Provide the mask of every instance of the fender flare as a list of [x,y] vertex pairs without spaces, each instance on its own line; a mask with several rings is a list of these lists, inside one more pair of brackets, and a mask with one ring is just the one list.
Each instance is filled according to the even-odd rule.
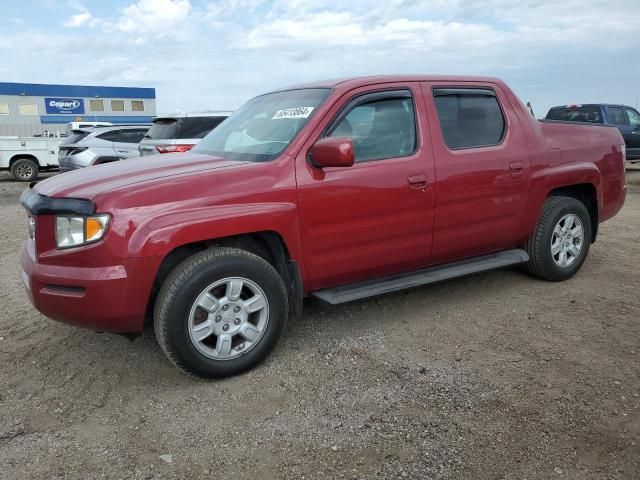
[[[582,163],[567,163],[541,169],[532,173],[530,181],[530,187],[521,219],[521,229],[528,237],[534,229],[544,203],[552,191],[560,188],[581,185],[591,185],[596,191],[596,205],[599,213],[603,204],[602,176],[597,166],[592,163],[580,162]],[[598,229],[596,224],[594,230]]]

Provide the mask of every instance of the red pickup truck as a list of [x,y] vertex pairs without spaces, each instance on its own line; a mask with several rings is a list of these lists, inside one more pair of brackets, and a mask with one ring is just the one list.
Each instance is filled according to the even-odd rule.
[[21,197],[28,214],[30,235],[21,254],[24,284],[35,307],[53,319],[102,331],[137,333],[153,320],[159,345],[177,368],[204,378],[231,375],[254,366],[272,350],[289,317],[301,314],[303,298],[310,295],[336,304],[519,263],[534,276],[555,282],[568,279],[582,266],[600,224],[617,213],[625,200],[624,141],[615,127],[536,120],[503,81],[492,78],[437,76],[382,76],[312,83],[266,94],[249,101],[187,153],[168,154],[93,167],[53,177],[28,188]]

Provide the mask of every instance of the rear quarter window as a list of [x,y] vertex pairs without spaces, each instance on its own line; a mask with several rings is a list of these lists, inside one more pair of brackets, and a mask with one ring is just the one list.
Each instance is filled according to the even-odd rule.
[[102,133],[98,135],[97,134],[97,138],[107,141],[114,142],[118,142],[120,137],[120,130],[112,130],[114,131],[110,131]]
[[139,143],[145,135],[146,130],[131,129],[126,129],[121,131],[117,141],[123,143]]

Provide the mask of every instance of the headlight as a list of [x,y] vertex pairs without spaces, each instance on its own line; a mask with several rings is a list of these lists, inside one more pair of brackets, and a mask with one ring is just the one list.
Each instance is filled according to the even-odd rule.
[[66,248],[79,246],[95,242],[102,238],[107,228],[109,220],[109,215],[104,215],[85,216],[56,216],[56,242],[58,248]]

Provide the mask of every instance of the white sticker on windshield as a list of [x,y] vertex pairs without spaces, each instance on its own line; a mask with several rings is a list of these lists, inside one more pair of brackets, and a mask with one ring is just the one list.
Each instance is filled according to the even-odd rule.
[[277,111],[271,119],[288,119],[307,118],[311,113],[314,109],[314,107],[297,107],[293,108],[290,108]]

